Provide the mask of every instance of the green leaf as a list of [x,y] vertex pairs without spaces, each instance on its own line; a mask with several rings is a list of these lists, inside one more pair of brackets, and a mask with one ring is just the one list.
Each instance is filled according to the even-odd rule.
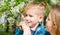
[[48,15],[50,11],[49,8],[50,8],[48,4],[45,9],[46,13],[46,15]]
[[2,16],[2,12],[0,12],[0,18]]

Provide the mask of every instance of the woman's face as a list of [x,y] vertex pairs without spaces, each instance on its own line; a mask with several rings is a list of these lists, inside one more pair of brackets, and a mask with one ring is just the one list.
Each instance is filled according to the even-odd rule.
[[52,27],[53,25],[52,24],[51,13],[50,13],[47,18],[46,21],[46,29],[49,33],[50,32],[52,31]]

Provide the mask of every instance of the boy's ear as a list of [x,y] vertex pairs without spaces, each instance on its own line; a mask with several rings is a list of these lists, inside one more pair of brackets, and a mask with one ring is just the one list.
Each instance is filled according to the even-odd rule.
[[40,16],[39,18],[39,22],[43,21],[44,16]]

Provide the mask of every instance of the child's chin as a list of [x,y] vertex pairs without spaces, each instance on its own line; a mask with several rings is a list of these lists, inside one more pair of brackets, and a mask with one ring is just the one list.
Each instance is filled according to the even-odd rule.
[[29,26],[30,28],[32,27],[30,26]]
[[32,24],[28,24],[28,25],[31,29],[33,27]]
[[28,27],[32,28],[34,27],[30,26]]

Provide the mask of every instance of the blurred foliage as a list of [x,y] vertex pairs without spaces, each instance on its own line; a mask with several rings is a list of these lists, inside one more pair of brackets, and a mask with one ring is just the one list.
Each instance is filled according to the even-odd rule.
[[0,31],[0,35],[13,35],[13,33],[11,32],[5,33],[7,32]]

